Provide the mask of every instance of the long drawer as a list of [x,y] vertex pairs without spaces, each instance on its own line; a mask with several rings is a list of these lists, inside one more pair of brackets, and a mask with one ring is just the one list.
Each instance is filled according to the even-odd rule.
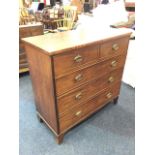
[[61,54],[54,56],[53,61],[54,59],[55,72],[55,76],[58,77],[58,76],[63,74],[75,68],[76,67],[78,67],[82,65],[90,63],[97,60],[99,57],[99,46],[89,46],[91,47],[87,47],[80,49],[82,50],[76,50]]
[[60,130],[60,132],[64,132],[73,126],[78,123],[82,120],[86,118],[97,110],[99,109],[113,99],[118,96],[120,89],[120,82],[118,82],[118,83],[110,87],[109,87],[102,92],[102,93],[91,100],[87,102],[84,104],[80,104],[80,105],[73,108],[69,111],[64,116],[59,118]]
[[68,91],[81,85],[98,77],[98,76],[102,76],[107,74],[107,73],[124,66],[125,59],[125,55],[122,55],[97,64],[87,68],[68,75],[63,77],[56,80],[56,90],[57,96],[58,96]]
[[79,88],[75,90],[60,97],[59,96],[57,100],[59,116],[61,116],[67,111],[73,107],[79,105],[80,103],[85,101],[94,96],[107,87],[112,85],[113,84],[117,83],[121,79],[123,70],[123,68],[121,68],[107,74],[106,75],[96,79],[85,85],[83,85]]

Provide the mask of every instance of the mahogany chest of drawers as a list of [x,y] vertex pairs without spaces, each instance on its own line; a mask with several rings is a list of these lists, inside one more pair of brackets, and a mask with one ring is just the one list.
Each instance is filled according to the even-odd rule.
[[21,73],[25,72],[29,70],[28,65],[28,64],[25,52],[24,45],[21,41],[21,38],[30,37],[32,36],[43,35],[43,25],[40,23],[36,23],[38,24],[26,25],[20,25],[19,28],[19,73]]
[[100,33],[93,31],[90,32],[85,30],[64,32],[33,37],[23,39],[29,64],[32,82],[35,98],[36,108],[38,117],[41,121],[45,122],[55,135],[58,143],[62,142],[64,134],[74,126],[90,116],[111,101],[117,102],[120,90],[122,75],[126,57],[130,35],[130,31],[126,29],[109,29],[109,31],[101,32]]

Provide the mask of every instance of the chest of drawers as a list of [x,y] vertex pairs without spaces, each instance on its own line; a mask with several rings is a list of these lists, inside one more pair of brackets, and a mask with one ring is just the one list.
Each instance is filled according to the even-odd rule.
[[29,70],[28,65],[28,64],[25,52],[24,45],[21,41],[21,38],[30,37],[32,36],[43,35],[43,25],[40,23],[36,23],[38,24],[26,25],[20,25],[19,28],[19,73],[27,72]]
[[37,114],[39,119],[47,124],[48,127],[52,130],[56,137],[58,143],[62,142],[64,134],[70,129],[90,116],[111,101],[117,102],[120,90],[122,75],[126,57],[130,35],[130,31],[126,29],[116,30],[118,29],[109,29],[111,31],[99,33],[83,31],[71,31],[26,38],[23,39],[30,68],[30,73],[34,92]]

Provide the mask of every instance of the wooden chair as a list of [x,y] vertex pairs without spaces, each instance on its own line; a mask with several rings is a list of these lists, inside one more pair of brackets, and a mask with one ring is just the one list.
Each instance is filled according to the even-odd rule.
[[77,16],[77,7],[75,6],[65,6],[63,7],[64,11],[63,19],[60,19],[53,21],[56,22],[57,26],[57,30],[60,31],[65,31],[73,29]]
[[29,14],[28,10],[26,9],[28,8],[20,8],[19,17],[20,15],[20,25],[24,24],[22,25],[24,25],[31,22],[31,23],[35,21],[35,16]]

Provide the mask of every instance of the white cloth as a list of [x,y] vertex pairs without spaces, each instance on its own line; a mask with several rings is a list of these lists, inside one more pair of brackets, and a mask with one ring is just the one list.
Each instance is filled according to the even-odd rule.
[[128,14],[126,10],[125,9],[124,1],[122,0],[118,0],[120,1],[113,2],[105,5],[103,4],[98,5],[98,7],[93,10],[93,17],[84,15],[81,15],[80,14],[78,23],[81,24],[77,27],[80,28],[84,27],[88,29],[102,29],[106,27],[108,27],[113,24],[119,22],[127,22],[128,20]]
[[105,5],[103,4],[98,5],[98,7],[93,10],[93,14],[95,19],[97,23],[101,25],[105,25],[106,24],[111,25],[118,22],[127,22],[128,20],[128,14],[125,8],[125,5],[123,0],[118,0],[120,1],[113,2]]

